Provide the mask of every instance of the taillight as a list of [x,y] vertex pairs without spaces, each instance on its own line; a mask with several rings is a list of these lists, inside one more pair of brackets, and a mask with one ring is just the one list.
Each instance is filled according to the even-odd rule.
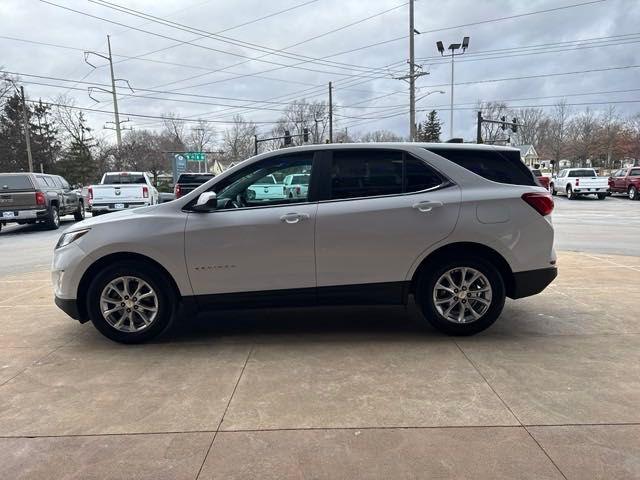
[[89,187],[88,190],[88,194],[89,200],[93,200],[93,191],[92,187]]
[[46,201],[45,196],[43,192],[36,192],[35,196],[37,205],[45,205],[46,203]]
[[541,215],[544,216],[551,214],[554,208],[554,203],[552,197],[550,193],[534,192],[530,192],[528,193],[524,193],[521,198]]
[[579,186],[580,179],[578,178],[576,178],[575,185],[575,186]]
[[144,186],[143,187],[143,197],[148,199],[149,195],[148,187]]
[[181,188],[179,184],[176,184],[174,188],[174,192],[176,200],[182,196]]

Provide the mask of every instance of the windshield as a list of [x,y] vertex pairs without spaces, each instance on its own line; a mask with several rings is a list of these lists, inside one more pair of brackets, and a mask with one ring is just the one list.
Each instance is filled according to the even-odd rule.
[[23,190],[34,189],[28,176],[10,175],[0,175],[0,191],[13,190]]
[[597,176],[596,172],[592,169],[577,169],[579,170],[574,170],[570,171],[568,176],[571,177],[576,177],[580,178],[587,177],[593,177]]
[[121,174],[107,174],[104,179],[102,183],[105,184],[147,184],[144,175],[140,174],[131,174],[123,173]]

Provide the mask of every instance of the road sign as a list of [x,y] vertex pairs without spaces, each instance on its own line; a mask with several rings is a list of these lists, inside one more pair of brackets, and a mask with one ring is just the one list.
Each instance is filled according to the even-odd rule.
[[203,152],[185,152],[180,154],[185,157],[187,161],[205,162],[206,158],[206,154]]

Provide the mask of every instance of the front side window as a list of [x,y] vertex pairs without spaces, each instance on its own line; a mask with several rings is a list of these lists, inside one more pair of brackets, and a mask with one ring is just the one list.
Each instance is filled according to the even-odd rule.
[[[298,153],[270,158],[251,165],[213,186],[211,190],[216,192],[218,199],[218,209],[225,209],[280,205],[305,202],[309,201],[309,181],[311,177],[313,165],[313,153]],[[284,184],[286,178],[297,178],[306,182],[296,184]]]
[[436,172],[420,160],[409,156],[399,151],[346,150],[334,152],[331,171],[331,199],[341,199],[358,198],[400,194],[420,191],[435,187],[443,183],[442,177]]

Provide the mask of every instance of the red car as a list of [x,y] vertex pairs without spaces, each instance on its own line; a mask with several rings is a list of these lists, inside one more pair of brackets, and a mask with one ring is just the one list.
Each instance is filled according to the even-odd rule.
[[541,170],[537,169],[531,169],[536,179],[540,185],[548,190],[549,190],[550,181],[550,177],[543,176]]
[[640,167],[632,167],[630,168],[624,168],[612,173],[609,179],[609,188],[611,193],[626,193],[632,201],[640,199]]

